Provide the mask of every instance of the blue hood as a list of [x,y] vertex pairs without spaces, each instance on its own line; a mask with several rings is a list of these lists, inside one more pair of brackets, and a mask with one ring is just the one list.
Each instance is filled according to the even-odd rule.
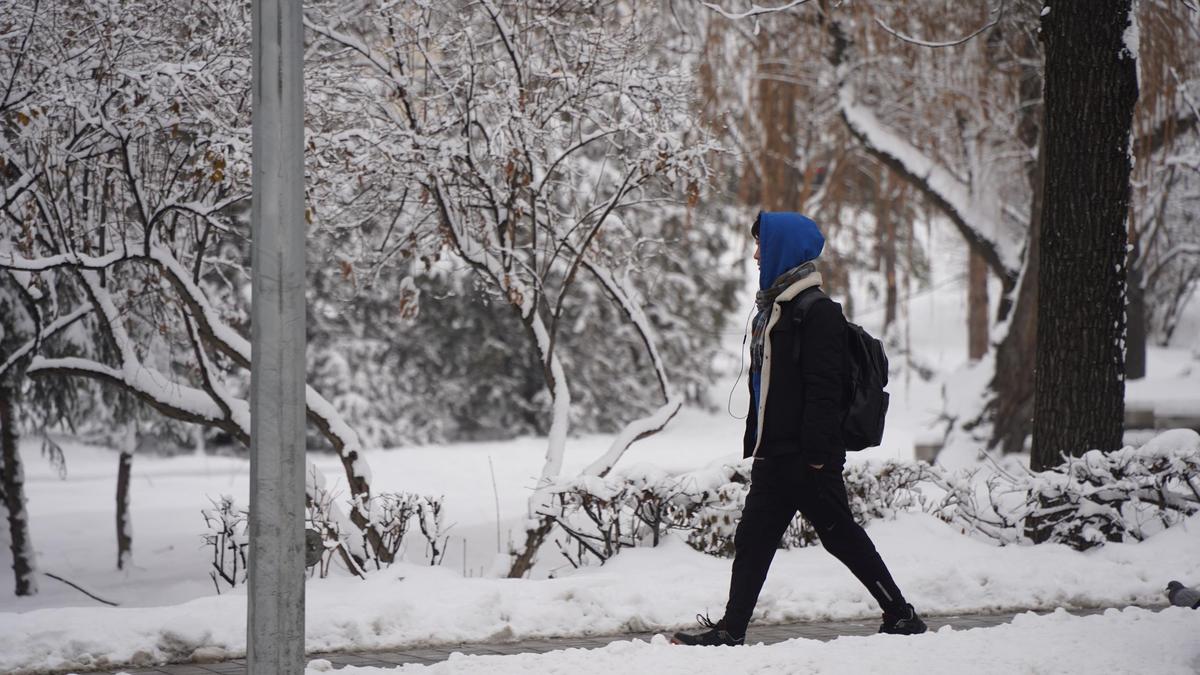
[[760,290],[767,290],[782,273],[820,256],[825,240],[814,221],[803,215],[793,212],[763,212],[759,214],[760,278]]

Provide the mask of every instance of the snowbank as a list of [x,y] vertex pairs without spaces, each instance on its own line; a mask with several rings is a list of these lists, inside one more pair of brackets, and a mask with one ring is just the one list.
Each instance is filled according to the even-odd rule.
[[[949,629],[914,637],[887,636],[845,637],[829,642],[799,639],[768,646],[692,648],[671,645],[660,635],[650,641],[620,642],[595,650],[572,649],[547,653],[504,656],[452,656],[448,661],[432,665],[408,665],[398,669],[348,667],[337,672],[349,675],[487,673],[494,675],[581,675],[625,672],[694,675],[709,673],[852,673],[859,675],[911,673],[930,675],[1037,673],[1044,675],[1076,673],[1187,675],[1200,670],[1200,612],[1175,608],[1156,613],[1135,608],[1079,618],[1060,611],[1046,616],[1019,614],[1012,623],[991,628],[956,631]],[[310,675],[327,671],[327,662],[313,661],[306,672]]]
[[[401,564],[372,575],[365,581],[341,577],[308,583],[307,648],[311,651],[396,648],[433,643],[670,629],[691,625],[697,611],[720,615],[728,583],[729,561],[697,553],[676,539],[658,548],[627,550],[603,567],[584,569],[571,576],[539,581],[463,577],[450,569]],[[1115,544],[1082,554],[1060,545],[1000,547],[964,535],[933,516],[913,513],[868,528],[909,599],[927,614],[978,612],[1011,608],[1039,608],[1162,603],[1165,583],[1173,578],[1192,583],[1200,579],[1200,515],[1137,544]],[[245,652],[245,593],[200,599],[169,607],[115,608],[61,608],[0,614],[0,672],[127,663],[138,665],[188,658],[195,650],[220,648],[233,657]],[[754,620],[772,622],[873,617],[879,613],[868,594],[835,559],[819,547],[779,552]],[[658,649],[626,646],[613,649]]]

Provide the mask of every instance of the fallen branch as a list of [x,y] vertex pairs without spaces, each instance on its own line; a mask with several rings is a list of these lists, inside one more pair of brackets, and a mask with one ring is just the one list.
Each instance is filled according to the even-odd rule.
[[48,577],[59,581],[77,590],[95,600],[104,604],[115,607],[119,606],[119,603],[113,602],[102,598],[90,592],[78,585],[68,580],[49,572],[43,572],[44,575]]

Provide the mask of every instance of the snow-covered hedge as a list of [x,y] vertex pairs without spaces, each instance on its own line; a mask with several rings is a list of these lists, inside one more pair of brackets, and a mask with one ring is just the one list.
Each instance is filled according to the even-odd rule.
[[[733,536],[748,490],[750,461],[712,466],[701,471],[672,476],[645,464],[605,478],[583,476],[564,481],[556,487],[552,515],[559,529],[555,540],[562,555],[575,567],[594,560],[602,563],[626,547],[657,545],[669,530],[680,530],[689,545],[702,552],[725,557],[733,556]],[[850,466],[844,475],[852,511],[859,522],[890,516],[899,511],[924,507],[930,501],[921,494],[920,485],[931,471],[927,464],[890,461],[880,464],[867,464]],[[812,545],[818,541],[815,531],[798,515],[788,527],[780,546],[786,549]]]
[[1059,542],[1081,551],[1109,542],[1140,541],[1200,511],[1200,434],[1186,428],[1164,432],[1140,448],[1128,447],[1108,454],[1093,450],[1080,457],[1067,457],[1063,464],[1043,472],[998,470],[986,479],[986,504],[979,497],[978,483],[968,475],[938,476],[948,493],[940,509],[946,518],[1003,543]]
[[[1112,541],[1141,540],[1200,511],[1200,434],[1185,429],[1164,432],[1140,448],[1128,447],[1112,453],[1090,452],[1044,472],[990,466],[969,472],[949,472],[922,462],[855,463],[847,467],[844,477],[853,515],[862,524],[904,511],[922,510],[959,526],[963,532],[991,538],[1002,545],[1058,542],[1082,551]],[[562,555],[574,566],[605,561],[625,547],[657,545],[670,529],[679,531],[692,548],[714,555],[732,557],[734,533],[748,489],[750,462],[718,464],[696,472],[674,475],[643,464],[606,477],[582,476],[558,483],[549,515],[557,525],[555,541]],[[817,543],[816,533],[799,515],[788,527],[780,548],[797,548]]]

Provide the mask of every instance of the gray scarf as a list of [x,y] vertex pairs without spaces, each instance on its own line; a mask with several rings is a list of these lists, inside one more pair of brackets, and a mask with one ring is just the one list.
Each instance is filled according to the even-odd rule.
[[771,287],[757,292],[756,297],[756,304],[758,311],[752,323],[751,356],[751,372],[761,372],[764,352],[765,329],[773,302],[783,291],[798,281],[815,272],[816,268],[814,262],[810,261],[786,271],[775,279]]

